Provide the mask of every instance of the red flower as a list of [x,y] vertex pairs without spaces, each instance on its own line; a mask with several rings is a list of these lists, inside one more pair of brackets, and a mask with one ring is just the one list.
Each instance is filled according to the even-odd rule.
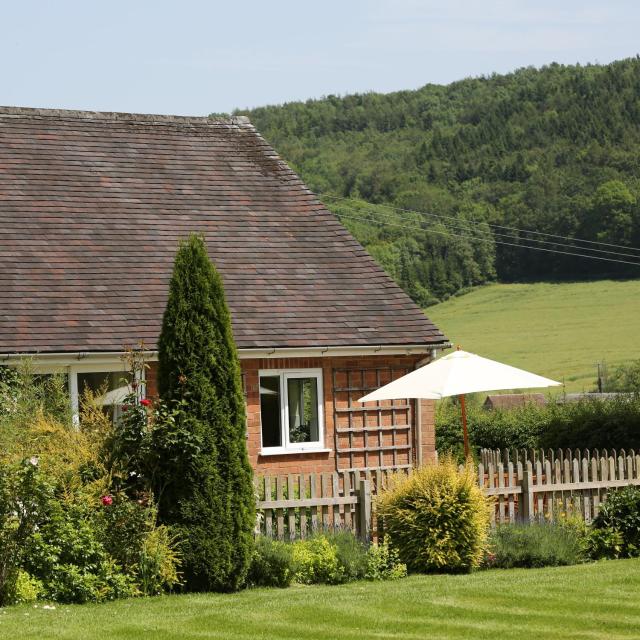
[[112,496],[108,495],[104,495],[106,496],[102,496],[101,501],[104,506],[109,506],[113,503],[113,499]]
[[145,398],[141,400],[140,399],[140,404],[143,406],[147,407],[151,405],[151,401],[149,399]]

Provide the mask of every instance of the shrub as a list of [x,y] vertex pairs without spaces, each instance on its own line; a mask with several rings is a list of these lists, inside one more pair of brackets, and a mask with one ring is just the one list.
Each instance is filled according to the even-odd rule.
[[[640,488],[633,486],[628,486],[609,493],[606,499],[593,523],[593,528],[597,530],[610,530],[607,534],[598,534],[602,544],[608,535],[610,540],[606,546],[613,550],[620,546],[616,557],[634,557],[640,555]],[[621,545],[618,544],[621,537]],[[614,535],[619,534],[620,538]]]
[[36,530],[53,497],[52,487],[42,477],[37,468],[37,459],[33,458],[18,465],[0,466],[0,607],[12,598],[16,590],[20,567],[28,556],[26,548],[29,541]]
[[125,574],[106,551],[101,541],[100,529],[92,521],[90,510],[85,505],[64,503],[60,501],[51,501],[48,506],[48,511],[26,546],[24,565],[30,574],[42,581],[44,598],[67,603],[82,603],[90,601],[99,601],[135,595],[136,591],[133,577]]
[[[473,448],[488,448],[492,449],[513,448],[530,448],[538,446],[542,426],[540,407],[532,405],[506,411],[502,410],[487,411],[472,400],[467,405],[467,414],[469,437]],[[460,462],[464,461],[463,437],[461,424],[460,407],[452,400],[439,402],[436,413],[436,445],[439,452],[453,454]]]
[[503,568],[526,567],[524,568],[570,565],[582,562],[585,558],[585,539],[583,533],[576,527],[550,523],[534,523],[530,524],[510,524],[498,526],[490,533],[489,550],[484,563],[490,567]]
[[159,595],[181,584],[180,574],[178,570],[180,563],[180,556],[176,549],[178,545],[178,538],[168,527],[161,525],[149,530],[143,538],[136,570],[139,590],[145,595]]
[[624,547],[624,540],[621,532],[610,528],[592,528],[589,533],[588,540],[588,550],[589,556],[593,559],[616,559],[621,557]]
[[135,572],[139,561],[145,538],[155,527],[156,514],[154,509],[138,502],[130,500],[123,494],[112,495],[110,504],[101,505],[94,519],[99,533],[99,537],[106,552],[127,572]]
[[251,564],[246,582],[251,586],[276,587],[284,588],[290,586],[295,576],[296,571],[293,559],[293,544],[276,540],[263,536],[259,536],[256,541]]
[[239,363],[221,278],[208,258],[204,241],[201,237],[193,235],[181,244],[176,256],[159,342],[158,386],[161,399],[168,408],[185,405],[175,420],[157,426],[154,441],[159,450],[154,492],[159,498],[159,518],[165,524],[178,526],[182,541],[183,567],[186,586],[192,590],[234,590],[244,584],[252,553],[255,505],[252,475],[246,448],[245,403],[242,388]]
[[548,407],[543,432],[538,445],[545,448],[586,448],[590,449],[633,448],[640,448],[640,430],[638,426],[640,419],[640,395],[621,396],[606,400],[592,399],[566,404],[553,404]]
[[331,543],[325,535],[319,535],[307,540],[303,540],[293,543],[293,561],[296,569],[295,580],[304,584],[316,584],[320,583],[333,584],[338,584],[345,581],[345,574],[344,569],[340,564],[336,545]]
[[456,572],[468,571],[479,565],[484,553],[489,522],[489,507],[490,503],[476,484],[473,469],[469,466],[460,471],[451,458],[446,458],[439,464],[422,467],[408,476],[398,475],[393,479],[389,490],[382,493],[376,502],[378,513],[390,542],[398,551],[401,561],[405,563],[410,571],[419,572],[445,571]]
[[[469,402],[467,412],[469,435],[473,449],[488,448],[492,449],[571,448],[589,449],[640,448],[640,394],[604,399],[586,399],[579,402],[564,403],[551,401],[548,405],[542,407],[532,404],[509,410],[485,410],[476,403]],[[439,452],[452,452],[460,461],[464,460],[459,408],[452,402],[440,402],[436,414],[436,446]]]
[[394,580],[407,576],[407,567],[405,563],[400,562],[398,551],[391,546],[386,535],[380,544],[370,546],[367,553],[367,565],[365,577],[370,580]]
[[336,554],[342,575],[342,581],[346,582],[361,579],[365,577],[367,572],[368,561],[367,548],[365,544],[354,535],[352,531],[348,530],[329,532],[323,534],[336,549]]
[[14,599],[14,604],[29,603],[34,602],[39,598],[43,591],[43,587],[42,582],[31,576],[25,571],[21,569],[18,573],[15,586]]
[[640,392],[640,358],[627,364],[618,365],[611,375],[607,376],[605,390],[608,392]]

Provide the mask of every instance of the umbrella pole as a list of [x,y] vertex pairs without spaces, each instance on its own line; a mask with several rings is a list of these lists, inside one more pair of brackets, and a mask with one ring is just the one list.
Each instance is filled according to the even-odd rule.
[[465,396],[466,395],[462,394],[459,396],[460,400],[462,417],[463,431],[464,451],[466,460],[469,460],[470,456],[469,437],[468,439],[467,421],[465,401]]

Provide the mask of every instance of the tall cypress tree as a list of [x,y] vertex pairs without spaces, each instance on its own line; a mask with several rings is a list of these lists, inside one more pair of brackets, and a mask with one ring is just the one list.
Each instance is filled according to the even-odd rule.
[[243,583],[250,561],[255,510],[251,468],[248,459],[245,437],[245,408],[239,364],[221,278],[207,255],[204,240],[193,234],[188,240],[182,242],[176,255],[159,342],[158,386],[160,397],[169,407],[179,408],[175,423],[168,421],[160,427],[157,470],[154,482],[157,496],[160,521],[177,526],[183,540],[183,570],[187,589],[226,591],[238,589]]

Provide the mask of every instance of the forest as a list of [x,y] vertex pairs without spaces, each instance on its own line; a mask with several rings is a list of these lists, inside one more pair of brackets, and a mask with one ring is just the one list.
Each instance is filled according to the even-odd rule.
[[569,66],[553,64],[540,68],[523,68],[509,74],[469,78],[445,86],[429,84],[419,89],[386,94],[372,93],[337,96],[235,112],[249,116],[253,124],[370,252],[417,302],[425,307],[473,286],[490,281],[568,280],[640,277],[640,204],[640,56],[604,65]]

